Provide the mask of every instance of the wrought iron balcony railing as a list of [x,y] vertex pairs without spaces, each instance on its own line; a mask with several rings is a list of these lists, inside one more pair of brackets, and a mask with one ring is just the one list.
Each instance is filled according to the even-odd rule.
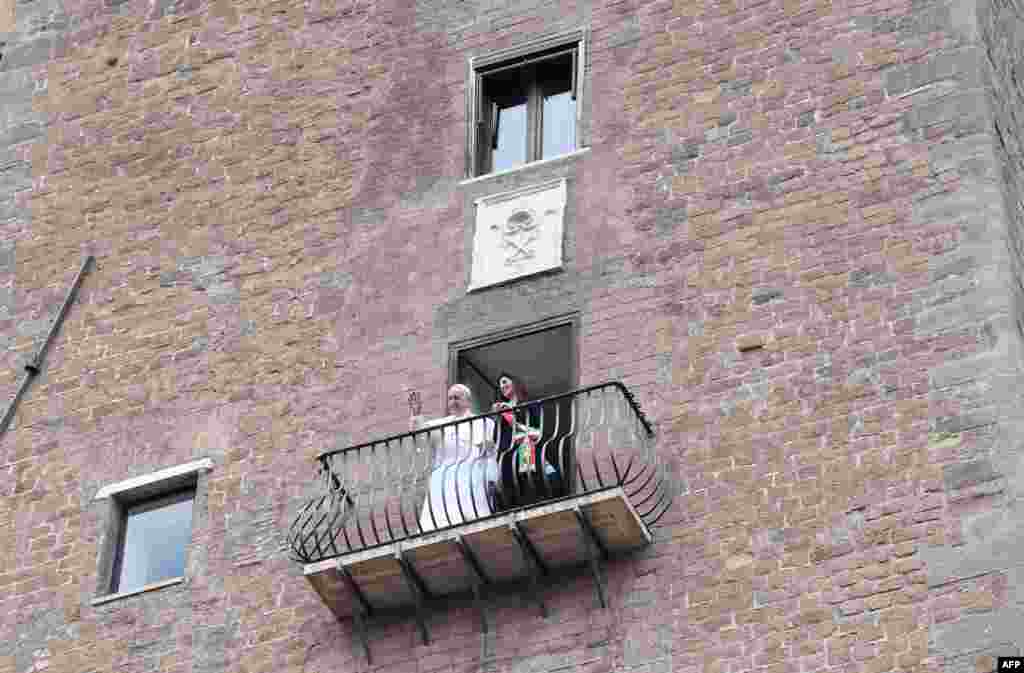
[[428,423],[413,431],[318,455],[318,469],[323,491],[304,505],[291,527],[287,538],[296,561],[313,563],[475,521],[501,516],[513,511],[620,487],[639,518],[649,526],[657,522],[671,504],[672,493],[663,467],[654,450],[654,431],[628,389],[621,382],[609,382],[530,402],[508,410],[494,411],[443,423]]

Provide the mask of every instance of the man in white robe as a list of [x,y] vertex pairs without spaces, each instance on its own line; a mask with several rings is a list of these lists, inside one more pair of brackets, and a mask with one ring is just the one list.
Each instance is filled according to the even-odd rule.
[[453,423],[459,419],[473,416],[472,392],[464,384],[455,384],[449,389],[447,397],[448,416],[428,421],[419,416],[413,416],[410,425],[413,430],[438,427],[425,435],[433,455],[428,493],[423,505],[420,520],[421,531],[425,532],[458,524],[490,515],[489,488],[497,479],[497,467],[494,454],[494,421],[489,418]]

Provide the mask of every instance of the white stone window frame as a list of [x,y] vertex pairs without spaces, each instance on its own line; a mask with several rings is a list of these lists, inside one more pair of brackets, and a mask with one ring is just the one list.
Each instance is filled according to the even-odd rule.
[[[123,592],[111,592],[122,539],[122,533],[129,507],[163,498],[171,494],[189,489],[193,490],[192,531],[196,530],[196,519],[199,514],[200,493],[205,492],[205,474],[213,469],[213,462],[208,457],[103,486],[93,500],[107,503],[99,553],[96,594],[91,603],[96,606],[132,596],[153,591],[186,582],[187,576],[168,578]],[[188,551],[184,567],[188,567]]]
[[[587,149],[583,120],[584,102],[586,93],[587,53],[588,31],[583,27],[539,37],[508,48],[469,58],[469,78],[467,86],[466,109],[467,126],[466,141],[466,175],[468,179],[481,178],[523,169],[542,162],[548,162],[579,153]],[[528,162],[510,169],[493,172],[484,172],[481,168],[479,125],[482,121],[482,81],[488,69],[528,58],[532,55],[563,47],[575,46],[576,50],[576,70],[575,74],[576,90],[576,148],[567,154]]]

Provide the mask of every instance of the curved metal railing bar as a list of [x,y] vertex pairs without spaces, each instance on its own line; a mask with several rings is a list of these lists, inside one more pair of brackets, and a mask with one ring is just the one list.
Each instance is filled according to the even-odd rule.
[[[669,508],[675,491],[656,453],[653,428],[628,389],[620,382],[609,382],[531,401],[508,410],[492,411],[442,423],[431,422],[416,430],[317,455],[321,492],[303,505],[288,531],[288,542],[295,559],[308,564],[521,508],[618,486],[622,488],[644,522],[653,526]],[[531,418],[540,426],[530,429]]]

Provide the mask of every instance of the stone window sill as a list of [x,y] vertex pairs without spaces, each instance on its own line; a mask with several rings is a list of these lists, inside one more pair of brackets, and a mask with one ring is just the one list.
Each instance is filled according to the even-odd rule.
[[93,598],[91,602],[92,606],[98,606],[121,599],[161,589],[183,583],[186,577],[180,576],[179,577],[171,578],[148,584],[133,590],[100,596]]
[[466,179],[459,182],[459,186],[466,186],[485,182],[492,179],[497,179],[514,174],[527,172],[540,167],[584,155],[590,151],[590,147],[584,147],[568,153],[520,165],[515,167],[478,176]]

